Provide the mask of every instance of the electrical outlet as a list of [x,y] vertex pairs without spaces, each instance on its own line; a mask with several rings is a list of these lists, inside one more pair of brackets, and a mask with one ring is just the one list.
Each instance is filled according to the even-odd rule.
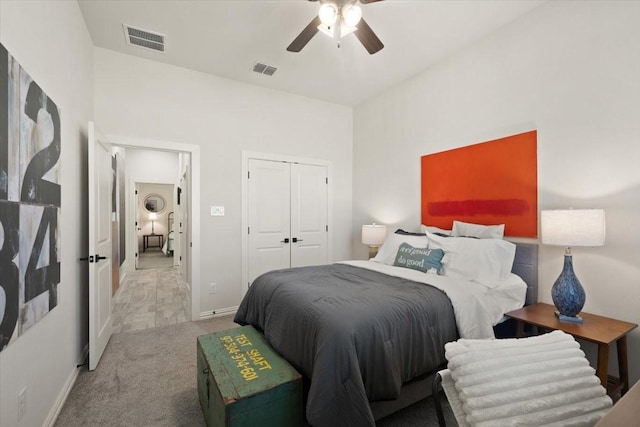
[[216,294],[217,290],[217,284],[215,283],[210,283],[210,294]]
[[26,414],[27,407],[26,394],[27,390],[25,386],[20,392],[18,396],[18,420],[22,419]]

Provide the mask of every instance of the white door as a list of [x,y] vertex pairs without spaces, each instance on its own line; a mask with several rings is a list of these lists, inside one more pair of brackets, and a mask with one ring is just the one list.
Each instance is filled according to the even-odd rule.
[[111,297],[112,261],[111,256],[111,223],[112,219],[111,200],[112,173],[111,168],[111,150],[109,146],[101,142],[97,134],[93,122],[89,122],[88,129],[88,156],[89,220],[89,364],[89,370],[95,369],[112,334]]
[[139,199],[138,184],[135,182],[134,201],[133,208],[135,212],[135,241],[134,246],[135,256],[135,269],[137,270],[139,267],[139,243],[142,238],[141,232],[142,228],[141,224],[140,211],[138,208],[139,204]]
[[290,267],[290,239],[290,167],[289,163],[253,159],[249,159],[248,194],[248,216],[249,220],[248,239],[248,278],[250,283],[258,276],[267,271]]
[[291,267],[328,264],[328,231],[327,227],[328,221],[328,191],[327,166],[300,164],[291,164]]
[[188,266],[191,265],[187,258],[188,256],[188,247],[187,243],[191,240],[188,235],[189,205],[189,196],[190,192],[189,187],[189,168],[187,168],[180,181],[180,204],[178,212],[177,224],[174,225],[174,228],[178,234],[177,237],[177,242],[179,249],[174,255],[174,263],[179,261],[182,276],[189,286],[191,286],[191,279]]
[[328,260],[328,196],[327,167],[267,160],[249,159],[248,194],[248,279],[250,283],[262,273],[277,269],[302,266],[326,264]]

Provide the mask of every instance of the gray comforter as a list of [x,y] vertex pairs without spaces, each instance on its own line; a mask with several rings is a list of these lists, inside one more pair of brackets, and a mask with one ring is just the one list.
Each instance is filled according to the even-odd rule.
[[236,323],[250,324],[262,330],[271,346],[305,376],[311,379],[306,411],[307,421],[314,426],[374,426],[374,419],[367,401],[396,398],[403,383],[421,374],[433,371],[444,362],[444,344],[458,338],[451,302],[442,291],[427,285],[344,264],[297,268],[269,272],[256,279],[241,303],[235,318]]

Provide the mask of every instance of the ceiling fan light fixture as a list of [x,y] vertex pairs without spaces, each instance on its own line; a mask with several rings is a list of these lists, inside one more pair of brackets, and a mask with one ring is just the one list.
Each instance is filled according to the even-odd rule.
[[337,20],[338,16],[338,10],[336,5],[332,3],[325,3],[320,6],[319,12],[319,17],[322,23],[328,26],[334,25]]
[[354,27],[358,24],[362,17],[362,10],[360,6],[356,4],[348,4],[343,7],[342,11],[342,15],[345,23],[348,27]]

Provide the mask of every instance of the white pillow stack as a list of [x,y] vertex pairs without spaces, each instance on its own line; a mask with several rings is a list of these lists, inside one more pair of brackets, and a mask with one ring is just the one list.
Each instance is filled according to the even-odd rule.
[[548,334],[523,339],[479,340],[462,339],[445,345],[445,353],[451,375],[469,425],[485,427],[504,426],[593,426],[613,404],[610,400],[573,336],[560,331],[555,331]]
[[[406,243],[415,248],[441,249],[445,253],[439,274],[459,279],[478,282],[490,288],[494,288],[509,278],[513,265],[516,247],[513,243],[503,240],[504,225],[487,226],[454,221],[454,230],[446,230],[422,224],[421,228],[425,235],[417,235],[409,233],[397,232],[389,234],[377,254],[372,260],[387,265],[393,265],[399,248],[402,243]],[[450,237],[434,234],[434,232],[445,234]],[[455,237],[463,234],[466,237]]]
[[475,281],[490,287],[495,287],[502,281],[508,278],[512,268],[515,255],[515,244],[501,239],[480,239],[456,237],[443,237],[426,232],[429,243],[429,248],[443,250],[445,255],[442,261],[443,266],[441,274],[452,277]]

